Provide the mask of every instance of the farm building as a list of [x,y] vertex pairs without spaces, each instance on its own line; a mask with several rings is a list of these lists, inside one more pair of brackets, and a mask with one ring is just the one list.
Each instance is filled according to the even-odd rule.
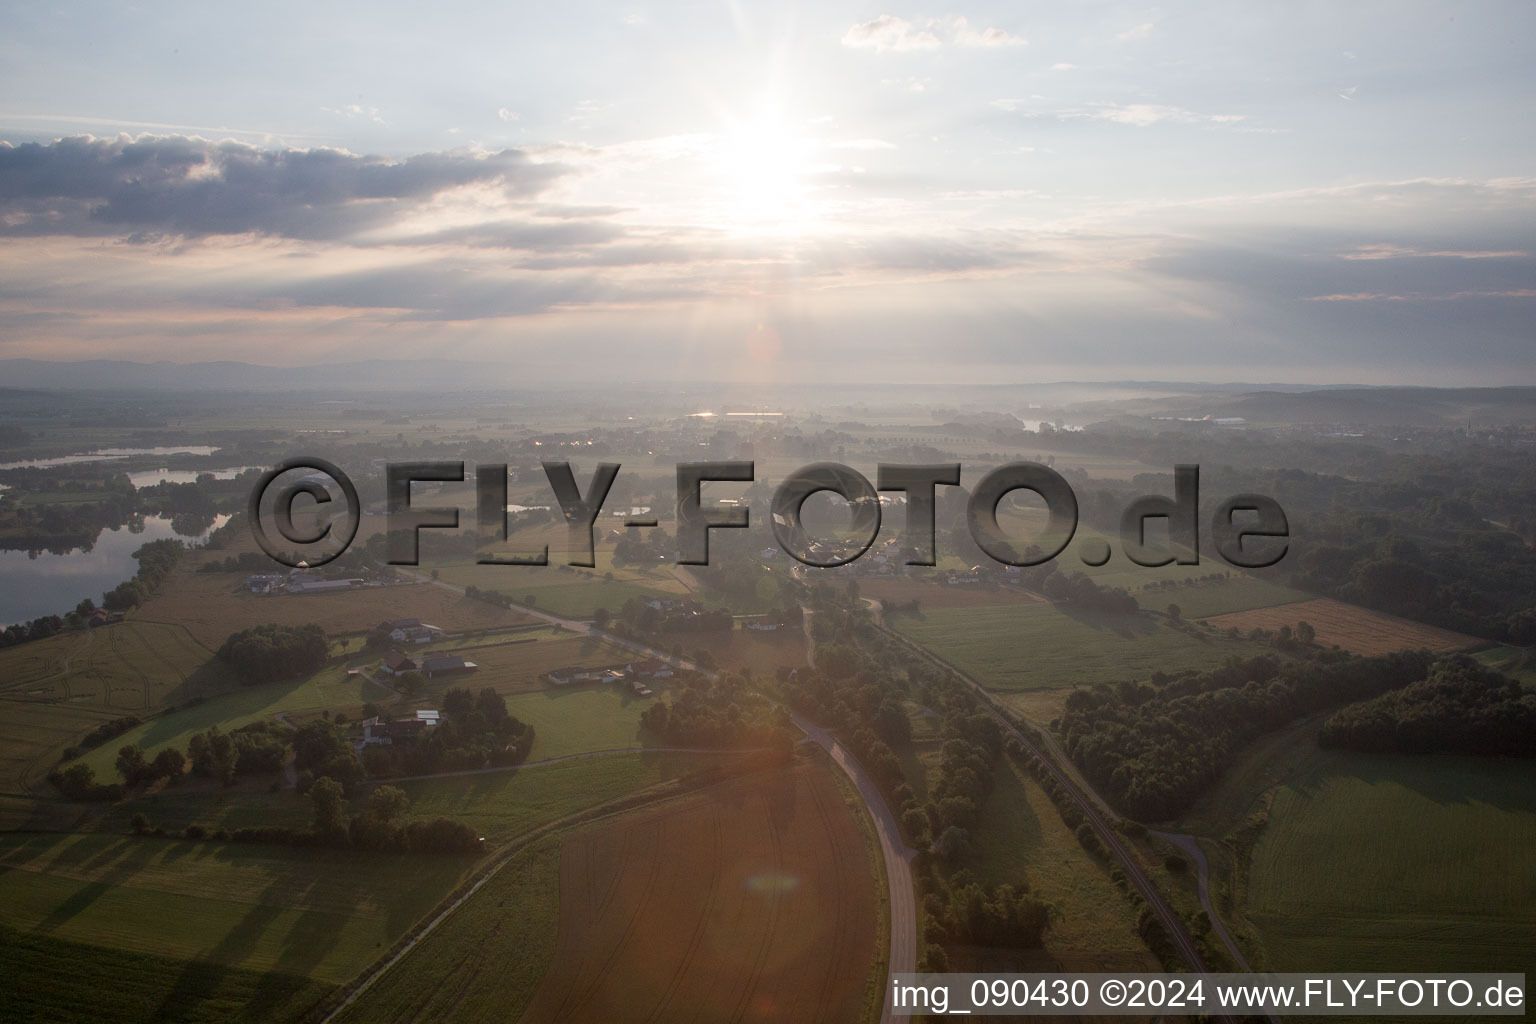
[[667,678],[673,676],[674,670],[670,664],[659,659],[648,659],[630,663],[626,667],[626,671],[631,675],[642,678]]
[[634,694],[641,697],[649,697],[653,696],[653,691],[638,679],[630,681],[629,687]]
[[434,625],[422,623],[419,619],[399,619],[384,623],[377,627],[380,632],[386,632],[395,643],[427,643],[441,638],[445,635],[442,629]]
[[316,579],[303,577],[290,579],[287,585],[287,592],[291,594],[303,594],[332,592],[346,590],[364,583],[363,579]]
[[478,666],[473,662],[468,661],[460,655],[454,654],[429,655],[422,663],[422,669],[429,678],[439,675],[472,672],[477,670]]
[[560,687],[586,682],[600,682],[613,681],[623,676],[612,668],[598,667],[571,666],[550,671],[545,676],[551,684]]
[[417,661],[398,649],[391,649],[385,656],[384,665],[387,670],[397,677],[408,672],[418,671],[420,667]]

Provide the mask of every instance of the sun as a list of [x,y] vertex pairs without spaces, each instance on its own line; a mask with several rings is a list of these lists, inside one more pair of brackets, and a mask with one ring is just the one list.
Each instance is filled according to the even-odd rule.
[[720,143],[716,159],[720,197],[727,220],[738,225],[761,229],[802,225],[810,216],[809,178],[812,171],[812,141],[776,116],[766,115],[732,123]]

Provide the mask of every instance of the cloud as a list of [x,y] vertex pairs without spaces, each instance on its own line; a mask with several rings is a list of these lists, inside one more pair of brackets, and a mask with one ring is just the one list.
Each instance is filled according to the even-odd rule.
[[1124,41],[1143,39],[1148,38],[1155,27],[1154,23],[1146,22],[1122,31],[1116,35],[1116,39]]
[[1058,62],[1050,66],[1050,71],[1068,71],[1077,70],[1078,66],[1074,64],[1065,62]]
[[366,107],[356,104],[352,104],[337,108],[323,106],[319,108],[324,112],[354,120],[363,119],[379,125],[387,126],[388,122],[384,120],[378,107],[370,106]]
[[836,150],[853,150],[860,151],[893,150],[899,148],[894,144],[878,138],[862,138],[858,139],[843,140],[830,143],[828,148]]
[[336,239],[394,221],[443,192],[473,185],[491,187],[507,197],[534,198],[568,171],[559,164],[537,162],[521,150],[429,152],[401,159],[357,155],[337,149],[261,149],[241,143],[180,136],[96,138],[82,135],[45,144],[0,145],[0,235],[137,235],[141,237],[194,237],[254,233],[302,239]]
[[967,18],[959,17],[954,20],[953,29],[953,37],[956,45],[967,47],[1015,47],[1028,45],[1028,41],[1024,37],[1013,34],[1001,28],[991,27],[978,31],[969,27]]
[[[1084,107],[1075,107],[1024,111],[1025,116],[1033,118],[1053,117],[1059,120],[1088,119],[1139,127],[1147,127],[1161,123],[1235,125],[1247,119],[1245,114],[1209,114],[1169,105],[1141,103],[1128,104],[1100,101],[1091,103]],[[990,105],[1009,112],[1016,112],[1033,101],[1041,101],[1044,97],[1036,95],[1028,98],[1001,98],[992,100]]]
[[520,119],[520,114],[506,107],[502,107],[497,110],[497,115],[500,120],[504,122],[512,122]]
[[930,28],[915,26],[906,20],[892,15],[884,14],[870,21],[850,27],[842,37],[842,45],[851,48],[871,48],[879,52],[891,51],[896,52],[935,49],[943,44]]
[[1516,288],[1512,289],[1470,289],[1441,294],[1421,293],[1396,294],[1379,292],[1370,294],[1366,292],[1309,296],[1304,300],[1312,302],[1439,302],[1473,299],[1536,298],[1536,288]]
[[970,26],[967,18],[959,16],[942,19],[933,18],[921,19],[915,23],[893,15],[884,14],[870,21],[850,27],[841,39],[843,46],[853,48],[871,48],[879,52],[897,52],[938,49],[945,44],[939,32],[943,32],[954,46],[972,48],[998,48],[1027,46],[1028,40],[997,26],[978,30]]
[[1529,259],[1531,254],[1522,250],[1429,250],[1389,243],[1366,244],[1339,254],[1339,259],[1365,261],[1411,258],[1431,258],[1469,260],[1498,259]]
[[1166,121],[1181,123],[1206,123],[1229,124],[1244,120],[1245,114],[1202,114],[1184,108],[1154,104],[1133,104],[1097,103],[1092,105],[1090,110],[1071,116],[1082,116],[1140,127],[1144,127]]

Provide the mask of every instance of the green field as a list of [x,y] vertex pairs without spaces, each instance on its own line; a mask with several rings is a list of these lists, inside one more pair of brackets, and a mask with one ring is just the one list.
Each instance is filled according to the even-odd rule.
[[640,714],[666,691],[658,690],[658,696],[647,698],[636,697],[626,687],[615,684],[585,684],[580,686],[557,690],[552,687],[540,692],[515,695],[505,702],[510,713],[535,727],[535,738],[529,759],[537,760],[593,751],[657,745],[660,741],[640,727]]
[[516,854],[486,885],[338,1017],[339,1024],[391,1024],[445,1019],[517,1021],[529,1003],[553,956],[558,925],[560,876],[559,837],[550,835]]
[[1473,655],[1478,661],[1519,681],[1527,688],[1536,689],[1536,652],[1531,649],[1502,645]]
[[532,595],[536,609],[569,618],[589,619],[599,607],[615,613],[632,597],[681,597],[689,591],[670,571],[671,563],[650,567],[614,567],[611,549],[598,548],[593,569],[563,565],[564,527],[556,535],[540,530],[533,541],[518,534],[511,543],[512,547],[530,546],[534,549],[549,540],[551,565],[543,567],[483,565],[466,563],[441,566],[439,572],[441,580],[460,586],[472,585],[506,594],[521,605]]
[[0,836],[0,925],[53,938],[192,962],[303,976],[331,983],[345,982],[450,892],[470,866],[470,859],[338,852],[106,835],[7,835]]
[[992,689],[1003,691],[1044,689],[1148,677],[1152,671],[1213,667],[1231,656],[1248,657],[1267,649],[1253,642],[1206,635],[1191,636],[1147,615],[1127,616],[1074,611],[1067,605],[1037,603],[929,610],[916,617],[899,616],[892,626]]
[[33,932],[18,932],[0,925],[0,977],[25,980],[24,984],[7,985],[4,1019],[15,1024],[102,1024],[106,1022],[166,1022],[170,1024],[265,1024],[294,1020],[317,1002],[332,986],[300,975],[232,967],[216,963],[186,962],[159,956],[70,942]]
[[1536,766],[1530,761],[1440,757],[1373,756],[1317,749],[1314,727],[1298,727],[1265,742],[1235,769],[1236,777],[1195,810],[1207,825],[1233,819],[1265,801],[1243,801],[1270,780],[1261,763],[1283,772],[1283,781],[1268,793],[1268,822],[1252,846],[1242,911],[1258,930],[1274,970],[1312,970],[1324,963],[1331,970],[1516,970],[1536,954]]

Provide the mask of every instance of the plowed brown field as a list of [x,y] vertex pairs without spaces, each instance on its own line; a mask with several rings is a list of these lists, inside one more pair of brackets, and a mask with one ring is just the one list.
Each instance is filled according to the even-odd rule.
[[1461,650],[1484,642],[1474,637],[1390,616],[1346,603],[1326,598],[1210,617],[1203,621],[1220,629],[1235,627],[1244,632],[1257,627],[1273,631],[1284,625],[1294,626],[1304,620],[1314,628],[1317,642],[1325,646],[1335,645],[1357,654],[1373,656],[1407,648],[1425,648],[1437,652]]
[[827,769],[801,766],[720,786],[705,796],[638,812],[567,836],[562,845],[559,936],[551,968],[522,1018],[524,1024],[567,1022],[808,1022],[859,1021],[877,954],[877,884],[860,827]]

